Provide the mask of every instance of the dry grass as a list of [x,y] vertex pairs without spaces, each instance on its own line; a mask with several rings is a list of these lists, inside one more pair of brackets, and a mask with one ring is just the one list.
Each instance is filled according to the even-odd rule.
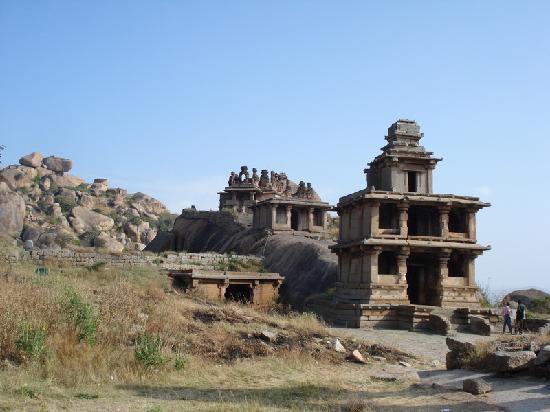
[[[148,410],[160,403],[163,410],[182,410],[175,404],[184,397],[190,410],[335,410],[355,410],[363,401],[347,404],[357,387],[367,385],[372,391],[387,384],[368,380],[369,368],[348,362],[345,355],[333,351],[334,338],[329,330],[312,315],[295,313],[276,306],[261,311],[236,303],[213,303],[197,297],[182,296],[171,289],[165,275],[152,268],[125,270],[106,267],[78,268],[59,265],[52,262],[47,277],[36,276],[32,265],[0,265],[0,410],[24,403],[30,411],[38,409],[55,410],[65,408],[83,410],[112,409],[115,404],[121,410]],[[359,348],[364,355],[379,354],[392,361],[411,358],[382,346],[342,340],[349,349]],[[261,336],[262,331],[276,332],[276,338],[271,340]]]

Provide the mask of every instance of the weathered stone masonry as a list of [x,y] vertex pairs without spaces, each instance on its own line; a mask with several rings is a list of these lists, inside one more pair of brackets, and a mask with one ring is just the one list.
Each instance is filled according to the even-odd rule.
[[138,252],[118,254],[95,252],[84,252],[62,249],[37,249],[27,252],[22,252],[18,255],[0,255],[0,263],[32,262],[38,264],[42,264],[52,261],[77,266],[90,266],[100,263],[104,263],[111,266],[120,267],[155,266],[165,269],[190,269],[194,268],[209,269],[215,269],[218,265],[226,263],[230,261],[253,261],[261,262],[261,258],[256,256],[234,255],[223,255],[215,253],[183,253],[160,255],[155,255],[146,253]]

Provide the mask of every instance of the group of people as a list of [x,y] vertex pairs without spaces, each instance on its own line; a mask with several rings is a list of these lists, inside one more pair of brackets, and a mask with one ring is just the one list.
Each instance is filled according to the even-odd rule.
[[[509,329],[510,334],[514,333],[523,333],[526,329],[525,321],[526,311],[526,307],[524,303],[520,300],[518,300],[517,310],[510,307],[510,303],[508,301],[502,309],[503,323],[503,333],[506,333],[506,329]],[[512,324],[512,319],[515,319],[514,324]]]

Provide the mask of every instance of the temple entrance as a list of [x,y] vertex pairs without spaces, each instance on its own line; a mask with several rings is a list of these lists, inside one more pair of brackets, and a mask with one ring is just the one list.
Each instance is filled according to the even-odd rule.
[[250,286],[247,284],[231,284],[227,286],[224,296],[225,299],[230,300],[236,301],[242,303],[251,303],[252,299],[252,294]]
[[297,210],[296,209],[292,209],[291,212],[291,229],[296,230],[296,231],[299,230],[299,214]]
[[436,255],[425,253],[418,253],[416,254],[411,254],[407,262],[407,282],[408,284],[407,293],[411,304],[438,306],[440,305],[440,298],[438,288],[439,276],[439,263]]

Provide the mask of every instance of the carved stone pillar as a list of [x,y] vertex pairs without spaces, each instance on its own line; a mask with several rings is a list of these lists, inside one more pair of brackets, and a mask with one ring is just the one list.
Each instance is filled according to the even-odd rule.
[[291,228],[291,213],[292,207],[291,205],[287,205],[286,208],[286,224],[289,229]]
[[467,215],[467,222],[468,238],[473,241],[476,241],[476,211],[474,210],[468,210]]
[[439,262],[439,278],[441,282],[441,286],[445,284],[448,277],[448,263],[450,258],[451,250],[449,249],[442,249],[439,254],[438,258]]
[[438,208],[439,213],[440,235],[443,238],[447,238],[449,234],[449,229],[448,225],[449,223],[449,219],[450,205],[443,205]]
[[255,200],[255,192],[251,191],[253,192],[250,192],[250,200],[253,201]]
[[313,220],[314,214],[314,208],[310,208],[312,207],[308,208],[308,230],[311,232],[313,232],[314,222],[314,218]]
[[375,202],[371,203],[371,236],[377,236],[379,233],[379,215],[380,203],[378,202]]
[[405,238],[408,237],[408,207],[409,207],[408,203],[401,203],[398,205],[399,217],[399,222],[400,236]]
[[398,272],[399,276],[399,284],[407,284],[407,278],[406,280],[407,272],[407,260],[410,254],[410,249],[404,247],[399,250],[399,252],[397,256]]
[[370,282],[376,285],[379,281],[378,258],[378,257],[382,250],[382,248],[377,246],[365,252],[369,255],[370,267]]
[[468,257],[467,268],[467,285],[470,286],[476,286],[475,275],[475,259],[481,254],[478,252],[473,251]]

